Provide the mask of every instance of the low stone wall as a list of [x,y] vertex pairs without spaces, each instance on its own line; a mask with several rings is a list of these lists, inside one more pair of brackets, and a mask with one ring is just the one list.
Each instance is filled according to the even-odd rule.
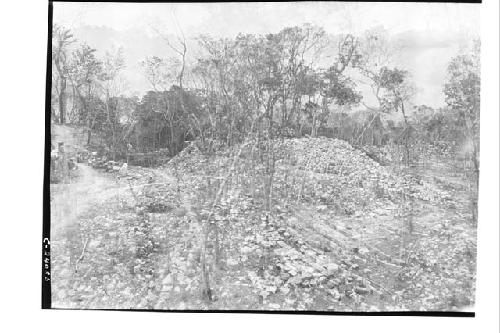
[[146,167],[155,167],[167,163],[170,159],[169,154],[163,151],[156,152],[140,153],[129,154],[127,158],[129,166],[130,165]]

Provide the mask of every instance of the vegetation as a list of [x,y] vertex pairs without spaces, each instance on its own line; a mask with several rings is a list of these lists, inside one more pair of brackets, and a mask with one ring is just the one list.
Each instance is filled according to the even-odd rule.
[[[394,65],[392,56],[398,49],[383,30],[373,30],[361,35],[328,36],[322,28],[307,24],[264,35],[240,35],[231,39],[218,39],[204,35],[197,38],[200,54],[196,61],[187,62],[188,45],[183,35],[174,40],[158,32],[176,57],[172,58],[148,57],[142,63],[143,74],[152,88],[141,97],[125,96],[123,50],[108,51],[102,59],[92,47],[78,43],[68,29],[55,25],[53,47],[53,121],[61,125],[68,123],[85,132],[84,146],[105,159],[146,166],[136,155],[153,153],[170,158],[167,164],[158,168],[131,167],[128,180],[110,197],[77,216],[78,232],[54,241],[58,305],[76,307],[300,309],[335,310],[453,309],[474,304],[475,264],[463,258],[475,258],[475,231],[479,161],[479,109],[480,101],[479,44],[450,60],[447,82],[442,82],[447,106],[437,110],[414,101],[416,88],[409,72]],[[377,106],[369,106],[360,90],[362,83],[369,86]],[[453,290],[462,284],[463,292]]]

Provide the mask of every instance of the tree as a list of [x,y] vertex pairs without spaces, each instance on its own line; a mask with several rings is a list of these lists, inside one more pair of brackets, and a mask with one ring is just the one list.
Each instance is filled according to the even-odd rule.
[[[362,96],[356,89],[355,83],[345,73],[347,68],[355,66],[359,58],[357,51],[357,40],[351,35],[347,35],[342,37],[339,43],[337,58],[333,65],[328,68],[324,71],[320,73],[320,88],[319,93],[322,99],[322,111],[319,124],[320,127],[329,114],[329,109],[331,105],[343,107],[348,107],[356,105],[360,103]],[[317,136],[313,126],[313,136]]]
[[169,49],[175,53],[179,59],[171,58],[176,60],[180,66],[179,67],[176,74],[176,79],[181,90],[184,88],[184,78],[186,70],[187,41],[183,31],[179,24],[175,15],[172,15],[172,18],[175,23],[179,33],[174,38],[170,38],[167,34],[163,32],[158,28],[154,26],[151,27],[163,40]]
[[69,63],[68,54],[70,45],[75,42],[73,35],[70,30],[59,25],[55,24],[53,28],[52,45],[52,60],[56,71],[54,72],[52,77],[57,95],[59,106],[59,123],[64,124],[66,121],[66,106],[67,98],[66,94],[69,69]]
[[371,119],[365,121],[359,126],[355,125],[355,130],[351,133],[356,136],[355,142],[362,142],[366,136],[367,131],[373,133],[374,127],[381,118],[380,112],[389,110],[385,106],[383,83],[381,79],[384,68],[391,68],[394,64],[393,56],[399,49],[397,45],[392,42],[389,33],[383,27],[378,27],[365,31],[356,41],[356,51],[353,55],[352,66],[355,70],[353,74],[353,78],[362,85],[367,85],[370,89],[375,99],[376,106],[370,105],[369,96],[364,96],[359,102],[371,111]]
[[182,113],[188,117],[186,118],[188,126],[193,132],[193,128],[197,127],[200,134],[203,137],[201,126],[196,114],[190,111],[186,106],[186,98],[189,98],[189,95],[184,88],[184,80],[187,68],[187,41],[182,28],[180,25],[174,12],[172,12],[172,19],[175,24],[177,29],[177,33],[174,38],[171,38],[165,33],[156,27],[152,26],[152,29],[162,38],[169,49],[176,54],[176,57],[172,57],[168,59],[174,66],[170,66],[170,74],[174,74],[178,88],[172,89],[170,90],[178,95],[177,99],[181,108]]
[[120,72],[125,66],[123,53],[123,49],[119,48],[113,52],[106,52],[102,65],[102,72],[100,76],[100,80],[102,89],[104,102],[106,109],[107,130],[105,134],[108,138],[109,144],[113,152],[113,159],[116,159],[118,145],[120,144],[118,133],[120,122],[119,104],[118,106],[120,92],[123,91],[123,82],[120,77]]
[[[399,51],[399,47],[392,42],[388,32],[382,28],[374,28],[365,32],[359,41],[354,65],[359,71],[362,77],[368,81],[365,82],[361,80],[362,83],[368,84],[372,92],[378,103],[378,108],[381,108],[383,103],[382,96],[381,97],[382,91],[380,76],[384,67],[387,68],[394,66],[394,54]],[[368,109],[374,109],[367,105],[363,103]]]
[[330,113],[330,108],[334,105],[341,107],[346,105],[346,107],[358,104],[361,100],[361,94],[355,90],[356,86],[354,82],[346,74],[347,69],[355,66],[359,58],[358,51],[358,41],[354,36],[347,34],[340,37],[337,46],[337,52],[335,56],[335,60],[325,69],[315,69],[307,67],[300,78],[299,90],[303,96],[306,96],[307,101],[304,105],[304,111],[309,118],[311,123],[311,136],[315,137],[319,128],[323,125]]
[[380,99],[381,103],[381,110],[387,113],[394,112],[396,113],[401,112],[404,122],[404,127],[399,137],[399,142],[403,142],[404,144],[406,156],[406,163],[410,164],[410,141],[415,132],[415,128],[410,124],[408,115],[406,109],[406,104],[410,101],[414,94],[414,88],[412,83],[410,80],[410,75],[408,71],[396,68],[392,69],[385,67],[383,67],[377,77],[380,87],[383,91]]
[[377,80],[381,89],[383,89],[383,93],[380,99],[382,112],[401,112],[406,126],[408,126],[408,116],[404,105],[411,99],[414,93],[414,88],[410,79],[410,74],[408,71],[396,68],[390,69],[384,66],[377,77]]
[[315,77],[312,73],[316,64],[327,45],[326,33],[322,28],[308,24],[300,26],[286,28],[279,32],[277,36],[282,49],[279,61],[283,72],[279,99],[281,124],[280,125],[282,130],[291,125],[291,119],[295,118],[301,119],[299,114],[303,95],[301,79]]
[[85,44],[83,44],[73,52],[70,73],[71,80],[79,102],[79,122],[86,125],[87,133],[87,145],[91,144],[91,135],[93,130],[98,129],[99,125],[103,122],[102,118],[104,109],[98,95],[99,81],[102,77],[102,63],[95,55],[96,50]]
[[142,61],[141,64],[143,70],[146,78],[152,87],[156,91],[163,91],[168,90],[169,87],[176,82],[179,67],[179,63],[177,59],[173,58],[163,58],[155,56],[151,56]]
[[203,59],[199,59],[193,71],[193,72],[200,81],[205,91],[206,98],[205,109],[206,115],[210,128],[210,135],[213,139],[217,139],[230,145],[238,138],[237,125],[241,126],[245,119],[245,114],[241,110],[246,110],[251,111],[248,107],[248,94],[250,87],[246,86],[248,73],[243,65],[243,59],[238,52],[241,46],[238,42],[226,39],[215,40],[207,36],[199,36],[198,41],[206,55]]
[[[154,97],[155,101],[150,107],[143,103],[150,112],[154,112],[159,115],[161,120],[168,128],[169,137],[168,142],[169,149],[172,155],[175,154],[183,148],[182,144],[187,131],[198,134],[203,137],[203,133],[198,114],[199,112],[198,99],[194,91],[183,88],[176,84],[178,77],[179,62],[174,58],[165,59],[154,56],[146,58],[142,63],[143,70],[147,79],[151,85],[154,91],[147,93]],[[143,101],[148,103],[147,98]]]
[[451,109],[457,112],[460,120],[465,131],[466,138],[472,145],[472,159],[476,176],[476,181],[478,181],[479,165],[479,140],[480,96],[480,41],[475,41],[473,48],[469,53],[459,55],[453,58],[450,63],[447,70],[448,76],[447,81],[444,86],[444,90],[446,102]]

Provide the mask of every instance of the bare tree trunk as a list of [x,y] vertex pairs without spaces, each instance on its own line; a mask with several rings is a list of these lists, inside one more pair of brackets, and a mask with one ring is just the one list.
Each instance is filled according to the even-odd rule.
[[266,164],[265,189],[265,201],[266,221],[269,221],[269,216],[271,212],[271,201],[274,170],[275,159],[274,158],[273,135],[273,117],[274,103],[270,100],[267,107],[268,128],[267,135],[267,153]]
[[473,140],[473,154],[472,159],[474,167],[474,173],[473,171],[474,177],[473,182],[475,186],[474,190],[472,192],[471,190],[472,221],[475,226],[478,221],[478,201],[477,199],[479,187],[479,149],[477,144]]
[[112,147],[113,160],[116,160],[117,150],[117,146],[114,123],[111,118],[110,105],[110,99],[109,92],[106,92],[106,98],[105,103],[107,115],[108,126],[110,127],[112,134],[112,138],[111,143]]
[[[92,115],[88,114],[88,120],[87,137],[87,146],[90,146],[91,142],[92,126],[92,121],[91,116]],[[90,110],[89,110],[86,112],[90,112]]]
[[173,124],[172,119],[169,119],[170,132],[171,136],[170,143],[170,148],[172,156],[173,156],[177,153],[177,149],[175,143],[174,125]]
[[410,164],[410,159],[409,142],[408,142],[411,132],[410,134],[410,130],[406,114],[405,112],[404,103],[405,102],[401,101],[401,110],[404,118],[405,128],[405,142],[406,162],[408,167]]
[[89,146],[91,141],[91,132],[90,127],[87,132],[87,146]]
[[215,241],[214,247],[215,263],[216,267],[219,267],[220,265],[220,256],[221,248],[219,231],[219,227],[218,223],[214,223],[211,225],[213,225]]
[[207,259],[207,247],[209,231],[209,221],[204,224],[203,231],[203,237],[202,244],[201,259],[202,281],[202,298],[208,302],[212,302],[212,291],[210,285],[210,279],[208,270]]
[[59,120],[60,124],[65,124],[66,118],[65,120],[66,108],[66,85],[67,87],[66,79],[65,77],[61,77],[61,83],[59,95]]
[[[211,221],[215,211],[215,208],[219,201],[222,196],[224,188],[234,173],[235,171],[236,164],[239,159],[241,155],[243,150],[249,142],[251,140],[247,139],[240,147],[238,151],[234,156],[230,167],[228,172],[224,178],[220,183],[214,199],[212,205],[211,209],[206,219],[205,223],[203,223],[203,228],[202,251],[201,256],[202,278],[202,295],[206,301],[212,301],[212,292],[210,286],[210,280],[208,268],[207,257],[207,246],[209,238],[210,227]],[[256,119],[252,123],[250,131],[250,136],[252,135],[254,126]]]
[[179,86],[182,91],[183,91],[183,80],[185,69],[185,59],[187,51],[186,41],[185,40],[183,35],[183,39],[181,43],[182,48],[182,52],[181,56],[182,60],[182,65],[181,70],[179,76]]
[[316,117],[316,113],[315,110],[313,114],[311,133],[311,137],[316,137],[316,124],[317,118],[316,120],[317,115]]

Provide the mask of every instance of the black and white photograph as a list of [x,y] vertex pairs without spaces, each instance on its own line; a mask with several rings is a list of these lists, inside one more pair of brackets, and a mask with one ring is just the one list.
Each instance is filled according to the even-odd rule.
[[451,313],[474,316],[476,301],[478,226],[498,222],[478,213],[480,159],[481,57],[482,52],[480,4],[413,2],[154,3],[56,2],[50,3],[47,89],[50,142],[46,148],[47,200],[44,236],[45,251],[44,294],[46,304],[53,309],[331,313]]

